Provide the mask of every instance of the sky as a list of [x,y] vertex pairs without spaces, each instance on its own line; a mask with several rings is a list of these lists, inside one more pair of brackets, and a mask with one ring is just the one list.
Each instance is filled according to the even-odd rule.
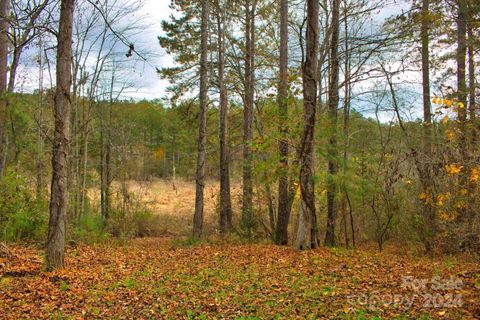
[[136,88],[125,93],[125,97],[130,97],[136,99],[152,99],[164,97],[165,89],[168,85],[167,81],[160,79],[154,67],[160,68],[165,67],[172,66],[173,63],[171,57],[164,53],[159,44],[157,37],[163,33],[161,26],[161,21],[168,19],[172,9],[169,8],[170,0],[145,0],[144,6],[142,7],[141,12],[146,18],[146,23],[151,26],[141,34],[141,43],[148,47],[144,48],[137,48],[153,52],[158,53],[158,57],[149,58],[149,63],[141,63],[137,64],[137,74],[138,80]]
[[[142,24],[146,26],[140,33],[130,36],[125,40],[130,43],[134,43],[137,51],[142,53],[145,52],[151,53],[147,56],[147,62],[143,62],[139,57],[134,57],[130,64],[124,68],[129,82],[134,83],[134,87],[124,90],[120,97],[122,99],[128,99],[132,98],[136,100],[164,98],[165,94],[165,90],[168,85],[167,81],[161,79],[157,73],[155,68],[169,67],[173,65],[173,61],[170,56],[166,54],[160,46],[157,37],[162,34],[161,21],[169,18],[172,10],[169,8],[170,0],[141,0],[145,3],[139,8],[138,13],[133,14],[129,19],[135,19],[141,16]],[[21,92],[32,92],[38,89],[40,76],[39,71],[38,59],[39,53],[37,45],[26,48],[22,55],[22,60],[17,72],[16,83],[15,90]],[[50,55],[54,50],[47,51],[50,63],[47,64],[43,55],[43,87],[54,86],[55,58],[54,54]],[[91,59],[90,67],[93,68],[96,55],[94,50],[89,59]],[[120,44],[122,57],[127,50],[124,45]],[[50,72],[48,72],[48,65],[50,66]],[[122,4],[122,0],[118,2]]]
[[[173,66],[172,58],[166,54],[158,44],[157,36],[162,34],[161,21],[168,19],[172,12],[169,6],[171,0],[144,0],[145,2],[141,12],[146,17],[147,23],[151,26],[142,35],[142,41],[147,47],[146,49],[153,52],[158,52],[158,57],[152,58],[149,62],[154,66],[159,68]],[[148,99],[161,98],[165,96],[165,89],[168,85],[167,81],[160,79],[153,67],[148,64],[137,64],[138,71],[138,81],[135,90],[129,91],[126,95],[135,99]],[[373,19],[376,23],[381,24],[385,19],[393,14],[397,14],[403,9],[409,7],[405,4],[397,1],[392,1],[390,5],[381,10]]]
[[[149,55],[146,62],[141,61],[138,57],[132,67],[128,67],[126,75],[134,86],[124,91],[120,98],[125,99],[131,98],[137,100],[146,99],[150,100],[164,98],[166,89],[168,85],[168,81],[160,79],[155,69],[173,66],[173,61],[171,57],[163,51],[158,42],[158,36],[164,34],[161,25],[161,20],[168,20],[170,15],[173,13],[169,7],[171,0],[140,0],[144,2],[139,8],[138,15],[142,16],[145,27],[142,31],[128,38],[128,41],[135,44],[135,49],[141,52],[149,52],[154,54]],[[30,65],[25,65],[23,69],[24,73],[20,72],[19,90],[34,91],[38,86],[38,67],[35,62],[35,59],[24,59],[30,61]],[[403,7],[396,2],[392,2],[392,5],[386,7],[373,18],[376,23],[382,23],[386,17],[399,12]],[[129,19],[136,19],[138,14],[133,14]],[[123,46],[121,50],[127,50]]]

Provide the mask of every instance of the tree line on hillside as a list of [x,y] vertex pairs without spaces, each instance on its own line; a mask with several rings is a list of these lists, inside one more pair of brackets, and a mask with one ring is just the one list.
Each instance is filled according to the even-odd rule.
[[[136,0],[99,2],[88,0],[2,1],[0,16],[0,163],[1,191],[0,224],[3,240],[17,240],[32,237],[46,240],[47,268],[63,267],[65,243],[70,234],[88,232],[94,224],[113,235],[124,236],[128,218],[144,217],[128,188],[128,181],[182,177],[196,181],[196,196],[192,226],[194,240],[204,236],[205,185],[218,180],[217,228],[222,235],[234,232],[246,238],[267,237],[280,245],[292,244],[299,249],[341,245],[350,248],[373,240],[381,250],[389,239],[421,245],[431,256],[437,251],[479,250],[478,184],[480,179],[478,142],[479,122],[477,118],[480,7],[475,0],[444,1],[440,0],[404,1],[401,13],[389,14],[399,4],[386,0],[265,1],[185,0],[171,1],[172,16],[161,24],[164,32],[158,39],[161,47],[175,59],[174,67],[157,69],[161,77],[169,80],[168,99],[136,102],[123,100],[122,95],[135,87],[131,67],[140,62],[150,68],[152,53],[129,40],[145,27],[143,19],[128,19]],[[232,184],[241,180],[241,208],[233,207]],[[96,208],[88,191],[99,190],[99,204]],[[35,87],[34,92],[26,93],[26,87]],[[85,222],[93,216],[96,222]]]

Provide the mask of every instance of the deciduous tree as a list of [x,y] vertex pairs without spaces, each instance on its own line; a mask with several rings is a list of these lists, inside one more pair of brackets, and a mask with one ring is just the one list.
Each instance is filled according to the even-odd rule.
[[50,206],[50,213],[48,231],[46,246],[46,264],[48,269],[57,269],[64,267],[64,251],[66,231],[66,216],[68,205],[67,174],[68,174],[67,162],[69,135],[69,123],[71,100],[70,85],[71,87],[72,35],[73,13],[75,0],[61,0],[60,21],[58,33],[56,72],[56,87],[54,103],[55,125],[53,144],[52,167],[52,176]]
[[304,125],[300,148],[299,158],[300,166],[300,183],[301,199],[299,211],[299,220],[295,247],[300,250],[317,248],[319,244],[318,239],[317,218],[315,206],[314,173],[314,161],[313,157],[314,145],[314,137],[316,117],[317,91],[317,86],[318,82],[317,75],[318,52],[319,12],[319,4],[317,0],[307,0],[306,37],[306,53],[305,62],[302,68],[303,82],[303,115]]

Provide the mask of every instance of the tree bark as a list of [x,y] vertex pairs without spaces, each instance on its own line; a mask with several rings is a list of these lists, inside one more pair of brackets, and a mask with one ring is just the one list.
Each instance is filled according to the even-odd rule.
[[85,208],[87,189],[87,179],[88,157],[88,148],[89,126],[89,119],[87,119],[84,124],[83,133],[83,145],[82,149],[83,153],[81,177],[80,194],[80,206],[78,218],[85,214]]
[[[474,163],[475,151],[477,148],[479,128],[480,128],[477,122],[476,113],[476,87],[475,68],[476,70],[475,61],[475,43],[474,26],[473,7],[470,7],[468,15],[467,29],[468,43],[468,74],[469,78],[468,83],[468,91],[469,103],[468,107],[470,134],[469,140],[470,144],[469,162]],[[475,232],[474,228],[476,216],[478,215],[475,205],[475,192],[477,188],[476,184],[469,179],[468,180],[468,192],[469,196],[467,206],[468,214],[467,218],[468,224],[468,233],[467,237],[472,240],[475,236]],[[472,241],[466,241],[469,246],[473,245]]]
[[105,105],[101,105],[100,108],[101,108],[99,120],[100,132],[100,205],[101,215],[105,224],[106,220],[106,212],[105,199],[106,181],[105,158],[105,153],[106,155],[105,148],[105,123],[104,125],[105,117]]
[[202,7],[201,30],[201,41],[200,74],[200,109],[198,119],[199,117],[199,132],[197,150],[196,181],[196,188],[195,209],[193,225],[193,234],[194,238],[198,238],[201,236],[203,229],[204,192],[205,182],[205,155],[206,133],[206,118],[208,99],[207,93],[208,79],[207,71],[208,39],[209,0],[202,0]]
[[329,127],[330,135],[328,148],[327,152],[328,156],[327,198],[327,224],[325,240],[325,245],[330,246],[335,246],[336,242],[335,237],[335,222],[337,214],[337,207],[335,202],[335,198],[337,190],[336,177],[338,170],[338,156],[336,131],[337,121],[337,111],[339,100],[339,87],[338,83],[339,71],[339,59],[338,55],[339,33],[339,8],[340,0],[333,0],[332,14],[330,52],[330,60],[331,66],[328,96],[328,107]]
[[[459,140],[459,148],[461,159],[464,164],[464,169],[463,169],[459,179],[461,189],[469,190],[469,177],[468,173],[470,168],[468,161],[469,156],[467,138],[467,100],[466,71],[466,64],[467,42],[466,34],[467,30],[467,14],[468,12],[466,0],[458,0],[457,25],[457,49],[456,53],[457,73],[457,93],[458,101],[462,103],[464,107],[458,109],[459,131],[460,131]],[[458,222],[463,221],[467,215],[467,210],[463,209],[460,209],[457,218]]]
[[468,51],[469,83],[469,110],[470,122],[472,125],[471,141],[471,145],[474,149],[478,138],[478,126],[476,122],[476,101],[475,92],[476,88],[475,65],[475,47],[474,43],[475,39],[473,28],[473,21],[470,21],[467,26],[468,44]]
[[111,206],[111,185],[113,181],[112,170],[112,160],[111,162],[112,156],[112,115],[113,107],[112,109],[113,100],[112,100],[108,107],[108,119],[106,134],[107,134],[106,141],[105,169],[105,177],[106,181],[105,192],[105,213],[104,217],[107,222],[110,216]]
[[[346,177],[348,169],[348,160],[349,138],[350,113],[351,85],[350,73],[351,67],[349,41],[348,16],[347,1],[344,0],[344,30],[345,34],[344,39],[345,52],[344,73],[344,95],[343,118],[343,136],[344,140],[343,159],[343,163],[342,167],[343,171],[342,192],[342,205],[345,239],[345,245],[348,250],[349,246],[349,242],[347,214],[347,205],[348,191]],[[349,206],[350,222],[353,221],[350,203],[348,203]],[[354,238],[354,231],[352,226],[352,239]],[[352,245],[354,245],[352,240]]]
[[46,245],[46,261],[47,269],[57,269],[64,267],[64,251],[66,227],[66,213],[68,205],[67,174],[67,164],[69,129],[69,120],[71,100],[70,92],[71,78],[72,38],[72,29],[74,5],[74,0],[61,0],[60,22],[58,36],[56,74],[56,88],[54,108],[55,118],[55,128],[53,145],[51,194],[49,223],[47,240]]
[[[463,138],[466,138],[466,117],[467,113],[466,104],[467,87],[466,86],[466,63],[467,41],[466,35],[467,29],[467,7],[466,0],[458,0],[457,33],[457,49],[456,53],[457,71],[457,88],[458,100],[464,104],[464,108],[459,108],[459,119]],[[461,144],[465,142],[465,139],[460,139]]]
[[44,142],[42,129],[43,123],[43,110],[44,106],[43,99],[43,58],[42,54],[43,46],[42,39],[40,39],[39,46],[39,66],[38,99],[36,114],[37,119],[38,123],[37,130],[36,160],[36,196],[37,200],[38,200],[45,196],[45,192],[46,188],[44,181],[44,172],[45,167],[43,159],[44,153],[43,146]]
[[306,56],[303,68],[303,85],[304,125],[299,156],[300,164],[300,182],[301,198],[297,236],[295,245],[297,249],[301,250],[313,248],[317,248],[319,244],[318,242],[317,219],[315,207],[315,199],[313,175],[314,167],[313,159],[314,141],[314,134],[316,118],[317,88],[318,81],[316,76],[317,72],[318,38],[319,29],[318,25],[319,9],[319,4],[318,0],[307,0]]
[[110,194],[111,174],[110,170],[111,150],[110,146],[111,140],[111,118],[113,102],[113,95],[115,75],[113,72],[111,79],[110,86],[110,95],[108,104],[101,105],[100,122],[101,157],[101,213],[105,223],[108,221],[110,208]]
[[288,141],[288,54],[288,0],[281,0],[280,5],[280,52],[279,67],[278,100],[280,123],[279,127],[281,139],[279,143],[280,167],[280,174],[278,186],[278,213],[275,240],[277,244],[284,245],[288,244],[288,227],[290,216],[291,207],[289,204],[289,196],[290,198],[288,171],[289,165],[288,156],[289,152]]
[[8,92],[13,92],[15,85],[16,75],[16,71],[18,67],[20,60],[20,56],[21,50],[24,48],[18,49],[20,48],[15,48],[13,53],[12,56],[12,62],[10,65],[10,71],[8,85]]
[[228,130],[228,100],[227,91],[224,79],[225,60],[224,57],[224,32],[225,14],[224,10],[221,10],[219,5],[217,17],[218,37],[218,83],[220,94],[220,119],[219,123],[220,159],[220,231],[224,233],[232,229],[232,217],[231,196],[230,187],[229,164],[229,154],[227,134]]
[[[422,168],[418,168],[424,172],[419,172],[422,186],[422,192],[433,196],[433,178],[431,170],[432,144],[432,120],[430,100],[430,79],[429,75],[430,69],[429,42],[429,28],[430,24],[429,11],[429,0],[422,0],[422,7],[421,34],[422,76],[423,106],[424,121],[423,122],[423,148],[424,156]],[[424,230],[425,248],[428,253],[432,253],[434,249],[435,229],[435,219],[436,217],[435,210],[429,203],[424,203],[422,207],[424,223]]]
[[8,47],[8,32],[9,24],[8,20],[9,8],[9,0],[2,0],[0,4],[0,180],[4,176],[7,150],[7,108],[8,104],[7,95],[7,77],[8,69],[7,65]]
[[244,113],[243,136],[243,201],[241,227],[249,234],[251,233],[254,225],[253,216],[253,193],[252,170],[252,154],[251,145],[253,137],[253,115],[254,93],[254,28],[255,4],[251,4],[251,0],[245,0],[246,15],[245,32],[245,44],[246,48],[245,57],[245,98]]

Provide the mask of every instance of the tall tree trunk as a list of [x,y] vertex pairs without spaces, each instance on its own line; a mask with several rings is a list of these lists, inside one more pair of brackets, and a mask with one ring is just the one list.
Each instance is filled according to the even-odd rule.
[[[469,106],[468,106],[470,132],[470,144],[469,148],[471,151],[469,155],[474,162],[475,151],[477,150],[479,128],[476,117],[476,89],[475,68],[476,70],[475,61],[475,37],[473,28],[474,22],[472,11],[474,7],[470,7],[468,17],[467,27],[468,45],[468,71],[469,79],[468,86]],[[477,188],[476,183],[469,179],[468,184],[469,189],[468,207],[468,236],[467,244],[470,246],[474,245],[471,240],[473,240],[475,235],[475,219],[478,214],[475,205],[475,192]]]
[[[466,137],[466,117],[467,113],[466,104],[467,89],[466,84],[466,63],[467,41],[466,35],[467,29],[467,7],[466,0],[458,0],[457,33],[457,49],[456,53],[457,71],[457,88],[458,100],[464,104],[464,108],[459,108],[459,118],[463,137]],[[461,143],[465,143],[465,139],[460,139]]]
[[82,170],[80,190],[80,203],[79,218],[85,214],[85,208],[87,189],[86,191],[87,185],[87,179],[88,157],[88,147],[89,125],[89,119],[85,119],[84,124],[83,140],[83,144],[82,151],[83,149]]
[[251,145],[253,137],[253,115],[254,93],[254,38],[255,4],[251,4],[251,0],[245,0],[246,17],[245,32],[245,43],[246,47],[245,62],[245,98],[244,113],[243,136],[243,199],[241,227],[250,234],[254,226],[253,215],[253,193],[252,170],[252,154]]
[[227,133],[228,129],[228,103],[227,90],[225,85],[224,76],[225,63],[224,58],[224,35],[225,11],[219,7],[217,16],[218,38],[218,83],[220,94],[220,119],[219,123],[220,159],[220,229],[222,233],[224,233],[232,228],[232,212],[230,187],[229,164],[229,160],[228,137]]
[[[466,67],[467,40],[466,36],[467,28],[467,22],[468,10],[466,0],[459,0],[458,3],[457,28],[457,50],[456,54],[457,70],[457,91],[458,101],[462,103],[464,107],[458,109],[458,115],[460,135],[459,140],[459,147],[461,159],[464,163],[464,168],[460,176],[460,188],[467,190],[469,189],[468,182],[468,174],[470,167],[468,160],[469,156],[467,140],[467,127],[466,123],[467,117],[467,104]],[[458,221],[462,221],[466,218],[467,210],[461,209],[458,215]]]
[[338,156],[336,131],[337,121],[337,111],[339,99],[339,88],[338,84],[339,70],[338,43],[339,45],[339,10],[340,0],[333,0],[332,16],[330,51],[330,60],[331,64],[330,71],[330,77],[328,95],[328,107],[329,127],[330,135],[327,153],[328,161],[327,194],[327,224],[325,240],[325,245],[330,246],[335,246],[335,222],[337,214],[337,207],[335,201],[335,197],[337,190],[336,177],[338,170]]
[[202,7],[201,30],[201,40],[200,75],[200,97],[199,126],[199,130],[197,154],[196,177],[196,188],[195,209],[193,225],[193,236],[198,239],[201,235],[203,230],[204,191],[205,183],[205,155],[206,133],[206,119],[208,99],[207,92],[208,81],[207,72],[208,38],[209,1],[210,0],[202,0]]
[[[324,70],[323,67],[326,61],[329,62],[329,46],[331,38],[331,33],[332,29],[330,25],[329,18],[329,0],[323,0],[321,7],[323,11],[322,13],[325,17],[324,35],[323,40],[319,49],[319,53],[317,70],[319,79],[318,92],[318,106],[319,112],[323,106],[323,96],[326,92],[323,92],[323,86],[324,78],[327,78],[328,82],[329,69]],[[318,113],[320,116],[320,112]]]
[[[74,80],[72,88],[71,113],[70,119],[71,129],[70,128],[71,135],[69,160],[68,188],[73,195],[71,195],[71,199],[73,199],[73,204],[70,205],[74,218],[78,217],[79,205],[79,192],[80,152],[80,145],[78,137],[78,119],[79,99],[77,99],[77,92],[79,91],[79,87]],[[76,78],[75,66],[73,69],[72,79]]]
[[110,85],[110,92],[109,103],[101,105],[100,122],[101,157],[101,213],[105,223],[108,222],[110,205],[110,197],[109,193],[111,180],[110,165],[110,151],[111,153],[110,144],[111,116],[113,101],[113,94],[115,73],[112,73]]
[[9,0],[2,0],[0,4],[0,180],[4,176],[7,150],[7,108],[8,104],[7,95],[7,74],[8,70],[7,66],[8,46],[9,41],[8,38],[8,32],[9,24],[8,20],[9,10]]
[[288,156],[289,152],[288,141],[288,54],[288,0],[281,0],[280,5],[280,52],[279,67],[278,102],[280,121],[279,127],[281,139],[279,143],[280,167],[281,174],[279,178],[278,191],[278,214],[275,240],[277,244],[284,245],[288,244],[288,229],[291,207],[289,204],[289,196],[290,198],[288,171],[289,165]]
[[313,161],[314,139],[315,122],[316,118],[317,88],[317,65],[319,26],[318,28],[319,8],[319,4],[318,0],[307,0],[306,57],[303,67],[304,127],[303,131],[299,156],[300,164],[300,181],[301,199],[299,217],[299,221],[295,246],[300,250],[313,248],[317,248],[319,244],[318,240],[317,219],[315,207],[315,197],[313,177],[314,165]]
[[44,171],[45,167],[43,159],[44,154],[43,145],[44,144],[42,131],[43,121],[43,58],[42,54],[43,46],[42,40],[40,37],[39,46],[39,66],[38,101],[36,115],[38,123],[37,130],[37,144],[36,149],[37,153],[36,160],[36,196],[37,200],[41,199],[44,195],[46,188],[44,184]]
[[105,156],[106,152],[105,151],[105,122],[104,124],[105,118],[105,105],[104,104],[100,105],[100,109],[101,107],[99,120],[100,132],[100,209],[102,218],[105,223],[106,220],[105,197],[106,183]]
[[468,44],[468,51],[469,83],[469,107],[470,123],[472,124],[471,143],[473,149],[477,142],[478,136],[478,126],[476,122],[476,100],[475,93],[476,87],[475,68],[476,70],[475,61],[475,47],[474,43],[475,41],[475,37],[473,29],[473,18],[471,18],[467,26]]
[[[343,137],[344,141],[343,158],[342,168],[343,172],[342,191],[342,207],[346,248],[349,248],[349,242],[347,214],[347,205],[348,191],[346,177],[345,179],[348,169],[348,160],[349,138],[350,103],[351,93],[350,73],[351,67],[349,43],[349,39],[348,34],[349,34],[348,23],[348,14],[347,1],[344,0],[344,30],[345,34],[344,39],[345,52],[344,75],[344,95],[343,118]],[[350,215],[353,214],[349,203],[348,203]],[[352,227],[352,239],[353,235],[354,231]],[[353,218],[349,221],[352,222]]]
[[60,22],[58,36],[56,74],[56,87],[54,111],[55,111],[55,129],[53,145],[51,194],[48,233],[46,245],[46,264],[48,269],[55,269],[64,267],[64,251],[66,227],[66,215],[68,204],[67,177],[67,162],[69,131],[70,99],[72,44],[72,29],[74,5],[74,0],[61,0]]
[[104,216],[107,222],[110,216],[111,206],[111,185],[113,181],[111,160],[112,158],[112,125],[113,99],[111,99],[108,108],[107,128],[106,132],[107,136],[106,138],[105,171],[106,186],[105,187],[105,214]]
[[[429,29],[430,23],[429,0],[422,0],[422,6],[421,35],[422,77],[423,103],[423,112],[424,116],[423,123],[423,148],[424,158],[421,165],[419,175],[421,178],[422,192],[433,196],[433,176],[431,170],[432,144],[432,120],[430,100],[430,79],[429,74],[430,70],[429,41]],[[424,203],[422,207],[424,223],[424,239],[426,251],[431,254],[434,248],[435,228],[435,210],[429,203]]]

